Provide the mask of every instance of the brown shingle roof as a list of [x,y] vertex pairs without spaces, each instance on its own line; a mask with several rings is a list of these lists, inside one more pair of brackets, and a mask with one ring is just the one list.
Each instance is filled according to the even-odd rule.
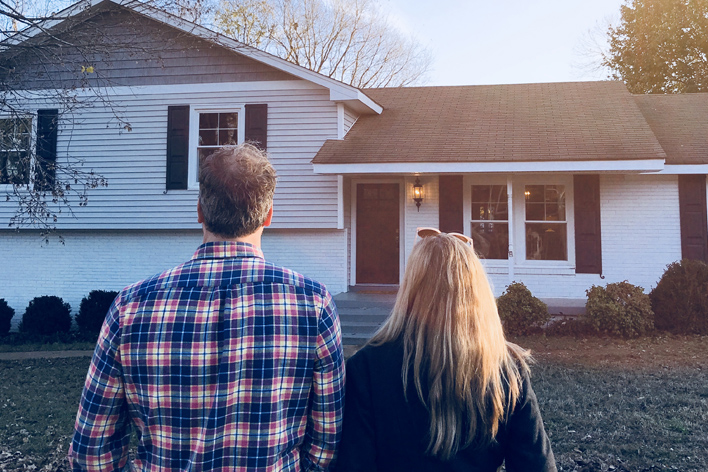
[[343,140],[328,140],[313,160],[315,164],[389,163],[414,162],[487,162],[663,159],[665,154],[641,113],[632,96],[621,82],[577,82],[510,85],[391,88],[363,90],[367,95],[385,108],[382,114],[362,116]]
[[667,155],[666,164],[708,164],[708,93],[697,93],[695,94],[669,95],[635,95],[634,98]]

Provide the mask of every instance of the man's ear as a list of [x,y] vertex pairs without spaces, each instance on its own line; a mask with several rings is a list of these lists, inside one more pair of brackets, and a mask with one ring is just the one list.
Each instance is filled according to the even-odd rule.
[[203,223],[204,221],[204,219],[200,203],[200,202],[198,199],[197,205],[198,223]]
[[267,216],[264,222],[263,226],[266,227],[270,226],[272,221],[273,213],[273,206],[271,206]]

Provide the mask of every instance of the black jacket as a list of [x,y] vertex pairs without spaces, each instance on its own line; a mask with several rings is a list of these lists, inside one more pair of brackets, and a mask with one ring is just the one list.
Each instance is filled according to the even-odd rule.
[[505,459],[507,472],[556,472],[556,467],[549,440],[544,429],[536,397],[532,389],[528,376],[524,374],[522,390],[517,405],[505,424],[500,425],[499,432],[493,443],[485,447],[469,447],[460,451],[450,460],[445,462],[425,454],[428,442],[429,420],[428,412],[418,397],[411,379],[406,402],[403,392],[401,373],[403,358],[403,343],[396,342],[377,347],[367,346],[350,358],[346,365],[347,373],[343,433],[335,468],[336,472],[387,472],[391,471],[412,472],[418,471],[433,472],[495,472]]

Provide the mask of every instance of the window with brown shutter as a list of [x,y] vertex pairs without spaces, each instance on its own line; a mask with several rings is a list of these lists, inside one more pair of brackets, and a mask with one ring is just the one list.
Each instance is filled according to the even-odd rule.
[[602,274],[601,227],[600,192],[600,180],[599,175],[574,175],[574,184],[575,236],[576,266],[576,273]]
[[189,126],[190,106],[168,106],[167,150],[166,173],[166,189],[171,190],[188,189],[189,152]]
[[682,258],[698,260],[708,262],[708,230],[706,196],[706,175],[679,175],[679,200]]

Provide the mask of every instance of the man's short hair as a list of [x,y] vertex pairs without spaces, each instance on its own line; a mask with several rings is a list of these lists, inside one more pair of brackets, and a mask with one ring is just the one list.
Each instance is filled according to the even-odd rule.
[[253,233],[263,225],[272,206],[276,182],[276,173],[269,161],[266,153],[249,144],[224,147],[203,159],[200,165],[199,180],[200,187],[199,200],[205,227],[209,231],[215,235],[227,238],[242,237]]

